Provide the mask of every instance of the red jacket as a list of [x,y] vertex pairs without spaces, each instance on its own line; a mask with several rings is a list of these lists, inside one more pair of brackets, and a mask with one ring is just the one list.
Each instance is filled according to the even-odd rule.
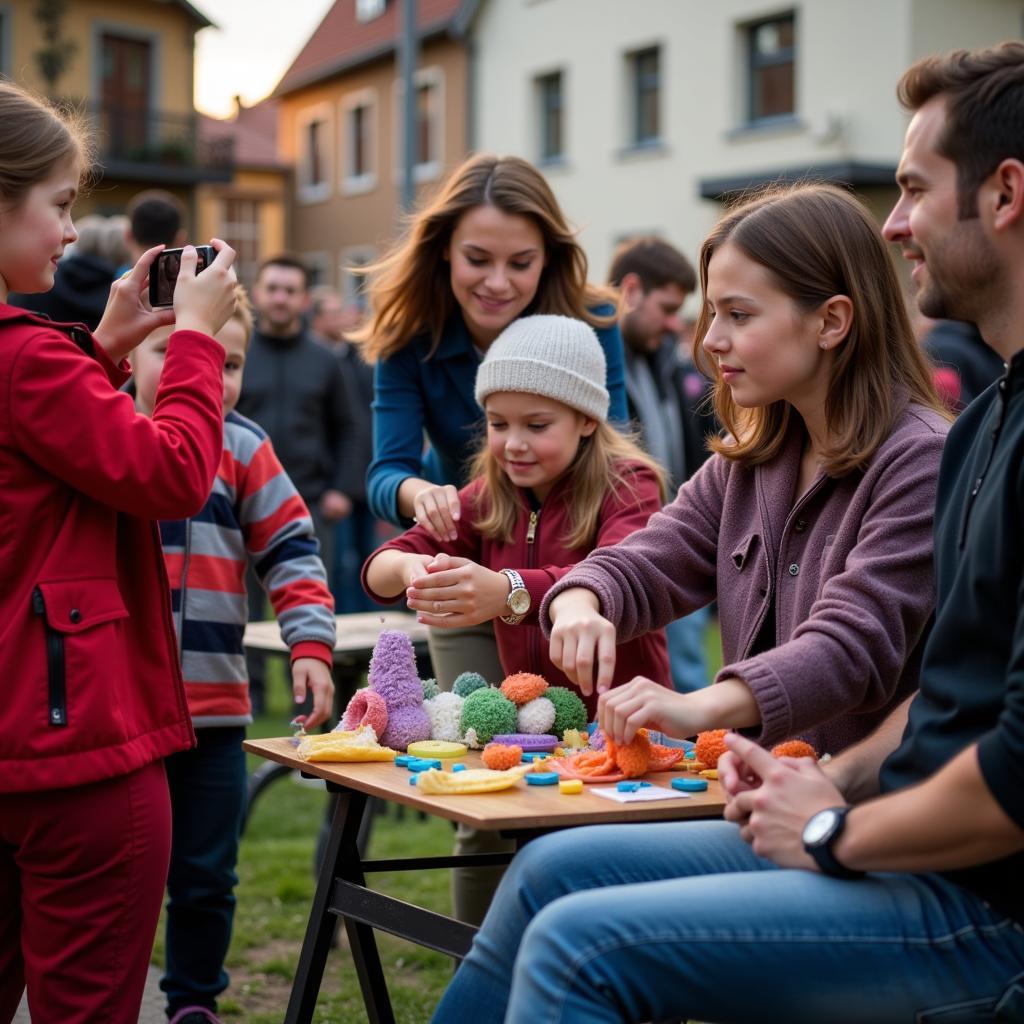
[[152,420],[136,413],[131,397],[116,390],[128,377],[124,369],[113,365],[84,329],[55,325],[0,303],[0,639],[0,793],[71,787],[127,773],[193,743],[179,666],[167,581],[155,519],[187,517],[200,509],[209,494],[222,449],[222,348],[206,335],[179,331],[171,338]]
[[[591,548],[569,549],[563,541],[570,528],[565,501],[568,479],[564,478],[554,486],[536,516],[532,542],[528,538],[531,513],[525,492],[512,544],[482,537],[474,526],[475,515],[463,515],[458,524],[458,540],[440,545],[419,524],[380,548],[431,554],[441,551],[469,559],[495,571],[505,568],[518,569],[531,596],[531,611],[518,626],[493,620],[500,659],[506,674],[525,671],[541,674],[550,684],[576,688],[550,660],[548,642],[542,637],[537,614],[546,591],[594,548],[614,545],[646,525],[648,518],[661,507],[657,476],[648,468],[639,463],[630,467],[629,486],[607,494],[602,506],[596,541]],[[613,685],[620,685],[641,674],[670,687],[666,644],[663,631],[658,629],[618,646]],[[459,491],[463,511],[474,509],[484,484],[479,478]],[[363,570],[363,587],[378,601],[392,603],[402,598],[381,598],[366,587],[365,564]],[[591,719],[596,713],[597,695],[585,699]]]

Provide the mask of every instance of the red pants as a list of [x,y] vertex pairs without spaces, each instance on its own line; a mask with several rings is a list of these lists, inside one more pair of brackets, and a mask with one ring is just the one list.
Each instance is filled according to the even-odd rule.
[[129,775],[71,789],[21,794],[0,794],[0,1024],[10,1023],[26,985],[32,1024],[137,1024],[167,871],[170,846],[170,807],[163,761],[158,761]]

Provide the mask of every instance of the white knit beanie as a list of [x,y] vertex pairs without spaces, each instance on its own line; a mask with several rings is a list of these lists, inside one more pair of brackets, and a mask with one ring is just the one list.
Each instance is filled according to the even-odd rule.
[[605,386],[606,376],[605,356],[594,330],[583,321],[559,315],[535,315],[517,319],[502,332],[489,348],[478,370],[475,387],[476,400],[482,408],[488,395],[500,392],[516,392],[534,394],[554,399],[600,421],[607,421],[610,396]]

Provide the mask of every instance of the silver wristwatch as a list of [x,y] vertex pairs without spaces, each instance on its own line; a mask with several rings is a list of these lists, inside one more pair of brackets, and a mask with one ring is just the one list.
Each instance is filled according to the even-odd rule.
[[509,579],[511,589],[506,600],[508,614],[500,616],[502,622],[512,625],[517,625],[524,619],[531,609],[531,597],[520,574],[514,569],[503,569],[499,571]]

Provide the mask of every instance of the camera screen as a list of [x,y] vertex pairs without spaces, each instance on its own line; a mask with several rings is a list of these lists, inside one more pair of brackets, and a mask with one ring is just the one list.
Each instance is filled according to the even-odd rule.
[[[150,275],[150,303],[154,308],[172,306],[175,285],[180,269],[182,249],[164,250],[158,257]],[[205,269],[215,256],[211,246],[197,246],[198,261],[197,266],[197,273]]]

